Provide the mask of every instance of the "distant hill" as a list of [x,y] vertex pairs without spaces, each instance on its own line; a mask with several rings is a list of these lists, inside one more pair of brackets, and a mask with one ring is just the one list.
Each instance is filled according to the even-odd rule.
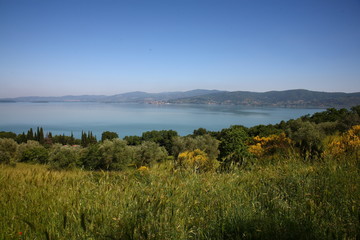
[[219,93],[222,91],[214,90],[208,90],[196,89],[198,90],[194,90],[182,92],[168,92],[156,93],[136,92],[132,92],[121,94],[110,96],[101,100],[108,102],[131,102],[148,103],[157,102],[155,101],[163,102],[171,100],[171,99],[186,98],[205,95],[208,94]]
[[183,92],[165,92],[159,93],[131,92],[109,96],[101,95],[61,96],[63,97],[25,97],[0,99],[0,102],[89,102],[139,103],[160,104],[170,103],[175,104],[207,104],[230,105],[262,106],[277,107],[291,107],[308,108],[312,107],[319,108],[327,108],[331,107],[340,108],[346,108],[360,104],[360,92],[354,93],[350,93],[334,92],[336,93],[311,91],[302,89],[294,90],[261,92],[236,91],[232,92],[215,90],[206,90],[199,89]]
[[347,93],[335,92],[335,93],[311,91],[300,89],[298,90],[274,91],[265,92],[261,93],[257,92],[240,91],[230,92],[220,92],[186,98],[173,99],[168,102],[178,104],[214,104],[237,105],[260,106],[283,107],[307,107],[326,108],[333,107],[338,108],[355,106],[356,105],[360,105],[360,92],[354,93]]
[[206,90],[199,89],[195,90],[181,92],[171,92],[153,93],[139,92],[141,91],[119,94],[110,96],[100,95],[63,96],[59,97],[45,97],[31,96],[27,97],[7,98],[0,99],[0,102],[112,102],[135,103],[164,103],[169,100],[174,99],[181,98],[185,98],[204,95],[207,94],[217,93],[222,92],[217,90]]

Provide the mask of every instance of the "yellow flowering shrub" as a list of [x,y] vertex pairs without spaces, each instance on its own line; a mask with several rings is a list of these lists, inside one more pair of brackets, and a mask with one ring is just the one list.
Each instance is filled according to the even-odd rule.
[[324,153],[327,154],[335,156],[338,156],[345,153],[353,153],[357,154],[360,149],[360,125],[355,125],[353,127],[340,137],[338,137],[331,141],[328,145],[327,151]]
[[187,151],[183,152],[178,155],[178,159],[177,161],[179,165],[188,169],[194,170],[195,172],[204,171],[208,171],[216,169],[218,165],[217,161],[214,159],[210,159],[207,154],[203,151],[199,149],[195,149],[194,151]]
[[263,137],[255,136],[253,139],[254,144],[253,144],[248,147],[248,151],[258,157],[260,157],[266,155],[270,155],[276,152],[276,151],[283,150],[287,149],[291,144],[291,140],[290,139],[286,137],[285,133],[280,133],[282,134],[277,134],[271,135],[267,137]]

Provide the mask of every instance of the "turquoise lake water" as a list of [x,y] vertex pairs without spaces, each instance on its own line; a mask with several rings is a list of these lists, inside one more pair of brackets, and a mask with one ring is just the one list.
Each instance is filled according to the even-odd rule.
[[70,135],[72,131],[75,137],[80,137],[82,131],[91,131],[99,138],[102,132],[107,131],[117,132],[120,137],[131,135],[141,135],[144,131],[159,130],[175,130],[181,135],[191,134],[193,130],[201,127],[210,130],[217,131],[232,125],[242,125],[249,127],[261,124],[273,124],[278,123],[282,120],[294,119],[307,114],[312,114],[316,112],[323,111],[325,109],[305,109],[283,108],[259,108],[239,106],[197,105],[161,105],[139,104],[105,103],[67,102],[61,102],[57,103],[0,103],[0,131],[11,131],[17,133],[27,132],[29,128],[35,129],[39,126],[44,128],[45,133],[50,131],[54,134],[61,134]]

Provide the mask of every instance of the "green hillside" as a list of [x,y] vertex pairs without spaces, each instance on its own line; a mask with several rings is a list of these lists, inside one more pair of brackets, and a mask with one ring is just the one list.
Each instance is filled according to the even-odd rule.
[[318,107],[322,108],[335,107],[337,108],[354,106],[360,104],[360,93],[338,93],[320,92],[305,90],[288,90],[286,91],[273,91],[261,93],[244,91],[222,92],[209,94],[187,98],[182,98],[169,101],[170,103],[193,104],[218,104],[239,105],[262,106],[285,107]]

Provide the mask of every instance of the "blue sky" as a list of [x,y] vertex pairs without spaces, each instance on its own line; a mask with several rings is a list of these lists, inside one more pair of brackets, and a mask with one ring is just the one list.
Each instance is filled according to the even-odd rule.
[[242,90],[259,92],[302,88],[311,90],[355,92],[360,91],[360,0],[323,0],[299,1],[291,0],[277,1],[239,0],[235,1],[223,0],[148,0],[144,1],[132,0],[117,1],[105,0],[99,1],[61,0],[0,0],[0,97],[35,96],[53,96],[91,94],[109,95],[132,91],[160,92],[197,89]]

